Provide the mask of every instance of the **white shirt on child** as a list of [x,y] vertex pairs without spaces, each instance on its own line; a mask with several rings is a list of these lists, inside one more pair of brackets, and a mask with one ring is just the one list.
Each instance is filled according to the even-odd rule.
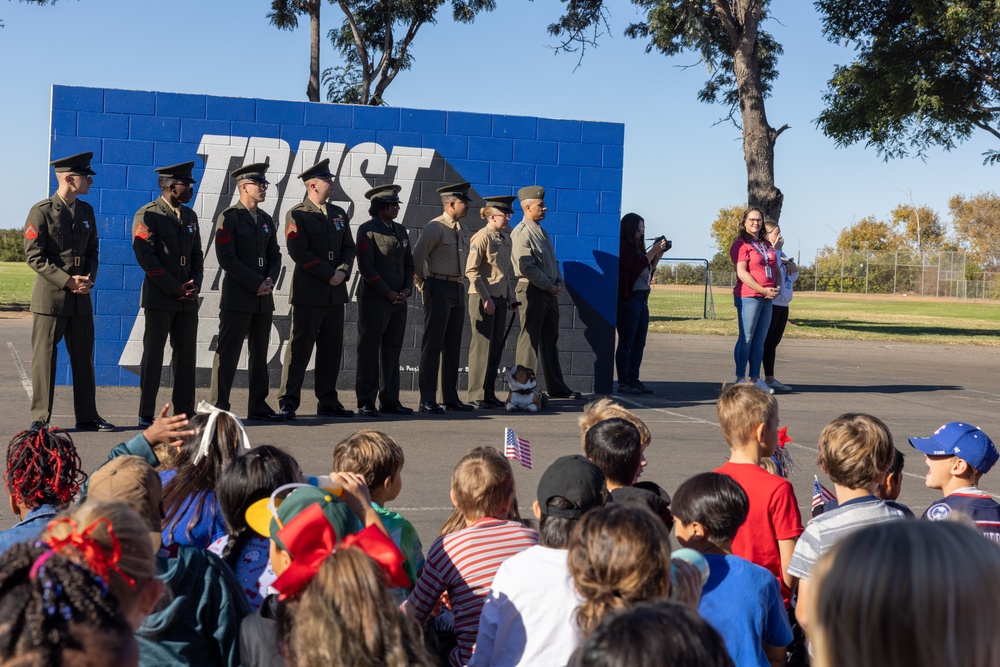
[[574,615],[582,600],[573,583],[568,567],[567,550],[533,546],[504,562],[496,574],[481,615],[476,647],[469,667],[498,667],[531,666],[549,667],[566,665],[572,653],[582,641]]

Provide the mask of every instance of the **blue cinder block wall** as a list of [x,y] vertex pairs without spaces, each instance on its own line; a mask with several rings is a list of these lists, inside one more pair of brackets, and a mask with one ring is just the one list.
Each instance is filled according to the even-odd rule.
[[[142,277],[131,248],[131,224],[136,210],[159,195],[154,167],[195,160],[196,196],[191,205],[199,216],[206,260],[199,333],[199,385],[207,387],[218,327],[219,272],[214,250],[214,223],[218,214],[236,200],[229,172],[244,163],[267,161],[272,185],[263,208],[273,215],[283,247],[284,213],[305,195],[298,173],[325,156],[338,176],[336,201],[350,212],[353,230],[369,218],[363,192],[375,185],[395,181],[403,186],[400,218],[414,242],[427,221],[441,213],[436,188],[454,181],[470,180],[475,201],[463,225],[470,236],[484,224],[477,214],[483,196],[515,194],[524,184],[545,186],[548,214],[543,224],[553,239],[568,289],[561,301],[560,356],[568,384],[583,391],[611,392],[624,134],[623,124],[446,111],[308,103],[113,89],[55,86],[52,91],[50,154],[53,158],[92,150],[96,180],[86,199],[96,210],[100,241],[100,266],[95,291],[97,380],[100,385],[137,385],[142,333],[139,293]],[[292,264],[286,256],[278,286],[270,352],[272,385],[276,385],[289,329],[287,290]],[[410,307],[406,341],[401,362],[403,388],[415,388],[423,316],[419,298]],[[353,304],[348,309],[342,389],[354,388],[356,316]],[[57,373],[60,384],[72,382],[64,348]],[[516,323],[503,362],[511,364],[518,327]],[[352,295],[357,285],[357,272],[351,278]],[[165,386],[173,380],[164,372]]]

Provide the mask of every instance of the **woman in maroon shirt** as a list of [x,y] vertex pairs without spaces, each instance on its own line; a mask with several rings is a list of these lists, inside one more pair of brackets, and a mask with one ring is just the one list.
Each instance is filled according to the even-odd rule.
[[[764,346],[771,318],[772,299],[779,294],[778,280],[780,276],[776,251],[766,238],[763,214],[759,209],[749,208],[743,216],[738,237],[731,247],[730,252],[737,276],[734,297],[739,327],[739,336],[734,349],[736,383],[748,381],[770,394],[775,392],[760,379],[760,368],[763,356]],[[749,374],[746,368],[749,362]]]
[[654,393],[639,380],[639,372],[645,345],[649,321],[648,299],[650,292],[652,275],[658,262],[667,248],[667,240],[659,239],[648,252],[645,248],[644,241],[645,232],[644,219],[635,213],[628,213],[621,219],[617,315],[618,345],[615,356],[619,385],[619,393],[628,394]]

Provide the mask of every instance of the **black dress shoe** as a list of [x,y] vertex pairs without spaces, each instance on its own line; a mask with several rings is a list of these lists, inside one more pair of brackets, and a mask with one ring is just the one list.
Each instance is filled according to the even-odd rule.
[[254,413],[248,414],[248,420],[254,420],[276,422],[281,422],[287,420],[283,413],[269,412],[271,413]]
[[435,402],[430,401],[420,403],[419,408],[420,413],[434,414],[444,414],[444,408]]
[[140,417],[138,420],[138,428],[144,430],[148,428],[152,425],[153,421],[152,419]]
[[77,422],[75,427],[79,430],[82,430],[98,432],[110,432],[116,430],[116,426],[108,422],[102,418],[98,417],[97,419],[85,422]]
[[379,406],[379,412],[385,414],[399,415],[404,416],[413,414],[415,410],[401,405],[398,405],[393,407]]
[[295,409],[288,407],[282,407],[279,413],[285,420],[293,420],[297,417]]
[[49,426],[47,422],[40,420],[35,420],[30,424],[29,429],[35,431],[40,430],[44,428],[48,428]]
[[365,417],[379,417],[379,412],[373,404],[367,404],[361,407],[360,407],[358,412]]
[[549,393],[549,398],[568,399],[579,399],[583,396],[578,392],[570,390],[565,391],[567,392],[557,392]]
[[446,410],[453,411],[471,411],[475,409],[472,405],[467,404],[460,401],[454,402],[447,402],[442,405]]
[[321,416],[330,416],[352,418],[355,416],[355,412],[351,410],[347,409],[342,406],[339,406],[334,408],[318,408],[317,414]]
[[494,397],[489,397],[491,398],[486,399],[489,403],[489,407],[500,409],[505,408],[505,403],[502,401]]

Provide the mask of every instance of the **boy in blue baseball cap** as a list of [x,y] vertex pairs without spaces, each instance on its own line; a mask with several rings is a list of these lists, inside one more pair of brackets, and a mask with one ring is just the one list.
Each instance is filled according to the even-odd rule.
[[980,478],[989,471],[1000,458],[1000,454],[991,439],[978,427],[964,422],[952,422],[942,426],[931,436],[924,438],[909,438],[910,444],[924,455],[928,470],[925,479],[926,486],[942,490],[944,497],[942,501],[932,504],[922,516],[932,521],[945,520],[954,510],[972,519],[983,534],[995,542],[1000,542],[1000,505],[988,494],[976,488]]

